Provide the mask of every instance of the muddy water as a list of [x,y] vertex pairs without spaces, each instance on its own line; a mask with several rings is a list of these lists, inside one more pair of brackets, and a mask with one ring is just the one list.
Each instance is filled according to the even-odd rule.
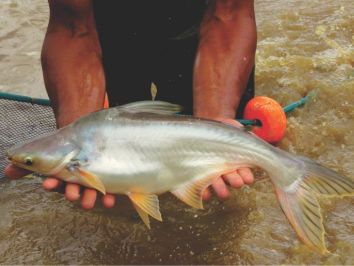
[[[64,200],[61,194],[43,192],[38,179],[13,181],[4,180],[0,181],[0,264],[51,264],[55,263],[116,264],[124,263],[149,264],[354,264],[354,201],[350,199],[321,199],[326,232],[326,242],[331,254],[327,256],[316,255],[298,241],[280,209],[268,179],[264,178],[251,187],[233,192],[232,198],[225,202],[212,201],[206,204],[206,211],[192,210],[168,194],[160,197],[164,223],[154,222],[150,231],[140,222],[126,198],[119,197],[119,205],[113,209],[106,210],[99,205],[93,211],[87,212]],[[270,96],[284,105],[296,100],[311,91],[316,91],[316,97],[303,108],[290,114],[286,138],[280,143],[281,148],[310,157],[329,167],[349,176],[354,176],[354,49],[354,21],[352,0],[317,0],[313,1],[297,0],[256,1],[256,13],[258,28],[257,70],[256,74],[257,94]],[[47,9],[45,1],[0,1],[0,89],[38,96],[45,96],[39,64],[39,51],[47,19]]]
[[0,91],[6,91],[18,94],[27,95],[31,95],[39,97],[47,97],[43,82],[40,63],[40,57],[41,43],[43,39],[47,24],[48,16],[48,6],[47,1],[43,0],[39,1],[25,0],[1,0],[0,5]]

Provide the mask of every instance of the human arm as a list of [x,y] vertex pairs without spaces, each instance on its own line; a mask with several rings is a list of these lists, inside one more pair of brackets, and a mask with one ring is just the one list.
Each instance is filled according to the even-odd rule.
[[49,22],[42,49],[42,53],[41,60],[45,85],[55,114],[57,125],[60,128],[70,123],[85,114],[101,109],[103,106],[105,90],[105,83],[104,74],[101,57],[101,50],[95,25],[91,0],[49,0],[50,14]]
[[[208,6],[201,25],[199,46],[196,57],[194,69],[193,92],[193,111],[195,116],[200,117],[218,120],[231,123],[235,125],[238,124],[233,120],[236,116],[236,111],[246,86],[254,64],[256,44],[256,29],[253,0],[214,0],[209,2]],[[223,180],[224,180],[234,187],[241,187],[244,183],[248,184],[253,182],[253,176],[251,172],[248,168],[244,168],[217,179],[213,184],[214,189],[220,198],[227,198],[229,193]],[[210,193],[207,191],[204,198],[208,198]]]
[[[54,112],[58,128],[62,127],[72,122],[83,115],[101,109],[103,106],[105,90],[105,82],[103,68],[101,60],[101,50],[95,25],[91,0],[49,0],[50,14],[49,22],[43,45],[41,58],[43,73],[45,84]],[[90,189],[85,189],[81,201],[82,205],[85,209],[89,209],[93,207],[97,196],[97,191]],[[73,201],[80,199],[80,185],[67,183],[65,190],[65,195],[68,200]],[[28,173],[12,165],[6,168],[6,175],[13,178],[19,177]],[[51,190],[55,189],[61,185],[61,181],[53,178],[49,178],[43,182],[44,189]],[[114,205],[115,197],[111,195],[107,195],[103,197],[103,202],[106,207],[110,207]]]
[[[50,17],[46,35],[44,40],[41,59],[44,79],[46,88],[52,104],[58,127],[62,127],[72,122],[83,115],[103,108],[105,89],[105,83],[104,74],[101,57],[101,50],[95,24],[91,0],[49,0],[50,13]],[[82,204],[84,208],[88,209],[93,207],[97,194],[95,190],[89,189],[85,189],[83,193]],[[67,184],[65,194],[67,199],[73,201],[77,200],[80,196],[80,187],[75,184]],[[57,179],[50,178],[43,182],[43,186],[49,190],[54,189],[60,185]]]

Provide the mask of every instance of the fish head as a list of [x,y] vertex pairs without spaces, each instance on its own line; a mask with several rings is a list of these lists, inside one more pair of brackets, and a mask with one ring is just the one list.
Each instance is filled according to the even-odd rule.
[[49,134],[51,135],[42,136],[16,145],[9,149],[6,154],[11,163],[16,166],[25,169],[45,175],[54,175],[60,172],[66,165],[79,151],[78,147],[73,142],[69,141],[64,137],[59,134]]

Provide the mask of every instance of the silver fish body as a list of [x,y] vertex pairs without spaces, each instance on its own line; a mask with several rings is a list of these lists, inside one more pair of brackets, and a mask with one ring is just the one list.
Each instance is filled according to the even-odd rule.
[[[260,167],[268,173],[276,191],[281,207],[300,238],[309,246],[323,253],[327,252],[324,240],[324,229],[317,196],[322,195],[348,196],[354,193],[354,180],[321,166],[309,159],[292,155],[265,142],[250,133],[238,128],[218,122],[185,116],[171,115],[176,108],[171,104],[160,102],[142,102],[101,111],[91,114],[48,136],[15,147],[8,153],[14,164],[18,166],[97,189],[104,193],[125,194],[129,196],[142,219],[149,226],[148,214],[161,221],[156,195],[169,191],[188,204],[194,207],[202,208],[201,195],[204,189],[217,177],[242,167]],[[45,159],[41,152],[48,149],[62,152],[62,158],[48,162],[52,167],[44,172],[32,165],[27,167],[22,161],[32,154],[37,162]],[[40,144],[47,143],[47,148]]]
[[138,192],[142,193],[157,194],[172,190],[184,183],[200,179],[226,168],[232,170],[245,166],[256,165],[272,172],[278,171],[277,166],[273,167],[278,155],[278,151],[270,145],[260,140],[254,141],[254,137],[242,130],[220,123],[180,116],[171,117],[162,115],[152,114],[123,113],[118,114],[106,113],[99,113],[73,125],[70,142],[74,143],[80,147],[80,152],[74,159],[85,161],[84,167],[90,172],[100,177],[105,186],[107,192],[114,193]]

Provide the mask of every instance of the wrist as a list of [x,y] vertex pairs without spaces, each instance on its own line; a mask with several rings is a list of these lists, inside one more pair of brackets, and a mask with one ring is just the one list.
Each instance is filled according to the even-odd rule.
[[78,104],[73,106],[67,106],[71,108],[60,109],[55,113],[56,121],[57,128],[61,128],[68,125],[73,122],[82,117],[92,112],[97,111],[103,109],[103,105],[101,106],[102,105],[89,106],[87,105],[84,107]]
[[227,108],[224,106],[217,106],[213,107],[205,103],[203,107],[196,105],[195,106],[193,112],[193,114],[195,117],[219,120],[222,118],[234,119],[236,115],[236,108],[231,107]]
[[194,116],[202,118],[214,119],[219,118],[227,118],[234,119],[236,116],[236,112],[239,100],[236,94],[231,95],[226,92],[222,94],[219,92],[218,94],[212,93],[208,93],[208,90],[194,90],[193,113]]
[[196,73],[195,74],[193,93],[193,112],[194,116],[204,118],[214,118],[221,117],[233,119],[236,117],[236,112],[241,98],[244,90],[239,81],[236,77],[229,78],[229,76],[223,79],[223,82],[219,81],[217,85],[214,85],[215,82],[211,81],[199,81],[206,76],[205,75],[201,76]]

